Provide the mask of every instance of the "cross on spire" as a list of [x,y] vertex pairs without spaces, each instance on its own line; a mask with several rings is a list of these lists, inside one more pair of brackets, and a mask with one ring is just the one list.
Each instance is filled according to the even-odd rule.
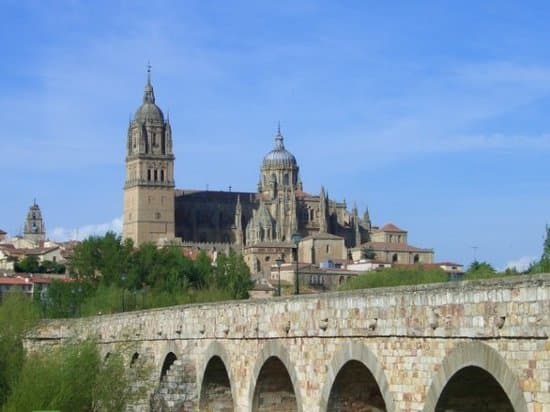
[[148,59],[147,68],[147,79],[149,85],[150,83],[150,79],[151,69],[152,67],[149,60]]

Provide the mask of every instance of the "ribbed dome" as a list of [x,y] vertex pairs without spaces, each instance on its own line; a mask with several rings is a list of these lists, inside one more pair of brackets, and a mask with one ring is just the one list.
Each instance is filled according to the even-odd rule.
[[148,120],[156,122],[164,122],[164,117],[162,112],[160,108],[155,104],[155,100],[154,91],[151,83],[150,76],[150,67],[148,71],[147,81],[144,92],[143,103],[136,112],[134,117],[134,121],[142,123]]
[[263,163],[263,167],[297,167],[296,159],[293,154],[285,149],[283,141],[283,137],[278,130],[275,140],[275,145],[274,149],[267,154],[264,158]]
[[142,123],[148,121],[146,120],[153,121],[164,122],[163,114],[160,108],[156,104],[147,102],[142,104],[138,109],[135,114],[134,119],[137,122]]

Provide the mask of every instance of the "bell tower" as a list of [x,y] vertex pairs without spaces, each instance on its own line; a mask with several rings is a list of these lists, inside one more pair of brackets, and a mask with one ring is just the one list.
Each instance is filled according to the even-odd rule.
[[175,238],[174,179],[174,162],[175,158],[172,151],[172,134],[169,119],[165,120],[161,109],[156,105],[154,92],[151,82],[150,66],[148,66],[147,79],[142,104],[136,112],[133,120],[129,122],[127,137],[126,164],[126,177],[124,191],[123,239],[131,238],[136,246],[146,242],[157,242],[163,240],[171,240]]

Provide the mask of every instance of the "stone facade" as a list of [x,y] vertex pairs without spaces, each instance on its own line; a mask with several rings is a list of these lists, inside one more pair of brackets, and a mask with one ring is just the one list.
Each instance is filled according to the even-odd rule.
[[128,126],[127,141],[126,170],[126,179],[124,190],[123,237],[132,239],[137,246],[145,242],[153,242],[173,240],[175,232],[174,181],[174,156],[172,152],[172,133],[169,121],[164,119],[164,115],[155,102],[154,92],[148,72],[148,77],[142,104],[138,109],[133,119]]
[[360,217],[356,206],[350,212],[345,203],[331,199],[322,186],[318,195],[305,192],[300,178],[298,161],[287,149],[279,126],[275,136],[274,147],[263,158],[256,192],[204,191],[189,189],[174,189],[174,156],[172,152],[172,132],[170,124],[156,104],[149,73],[142,104],[128,127],[126,166],[126,180],[124,192],[123,237],[133,239],[134,243],[171,241],[175,237],[184,242],[194,242],[199,249],[201,243],[224,243],[243,255],[253,275],[268,278],[273,260],[280,257],[287,263],[296,260],[295,238],[308,238],[315,235],[332,235],[341,239],[346,251],[335,245],[333,254],[321,253],[331,259],[348,259],[348,248],[359,248],[370,239],[370,235],[378,229],[372,226],[368,210]]
[[150,379],[142,384],[149,388],[147,396],[133,410],[160,410],[160,405],[171,411],[193,410],[278,411],[422,411],[426,412],[454,410],[454,405],[463,405],[458,410],[490,410],[524,412],[550,411],[550,274],[481,281],[380,289],[221,304],[201,304],[83,319],[46,321],[26,338],[25,346],[32,350],[90,336],[96,339],[103,353],[123,352],[129,365],[137,358],[151,369]]
[[29,242],[32,245],[36,247],[40,242],[44,242],[46,238],[45,224],[42,215],[41,211],[36,201],[34,201],[27,214],[24,227],[23,238]]

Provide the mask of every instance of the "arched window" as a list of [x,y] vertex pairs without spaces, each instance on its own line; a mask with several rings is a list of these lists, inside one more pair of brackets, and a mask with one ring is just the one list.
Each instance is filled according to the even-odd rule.
[[289,183],[289,177],[288,173],[285,173],[283,179],[283,183],[284,185],[288,185]]
[[157,181],[158,179],[157,169],[155,169],[154,172],[154,181]]
[[151,169],[148,169],[147,172],[147,180],[150,181],[151,181]]
[[392,257],[392,263],[397,263],[398,261],[398,254],[396,253],[394,253]]
[[161,178],[160,179],[163,183],[164,179],[164,169],[161,169],[160,174]]
[[419,260],[419,256],[420,255],[416,254],[414,256],[414,261],[415,265],[417,263],[419,263],[420,259]]

